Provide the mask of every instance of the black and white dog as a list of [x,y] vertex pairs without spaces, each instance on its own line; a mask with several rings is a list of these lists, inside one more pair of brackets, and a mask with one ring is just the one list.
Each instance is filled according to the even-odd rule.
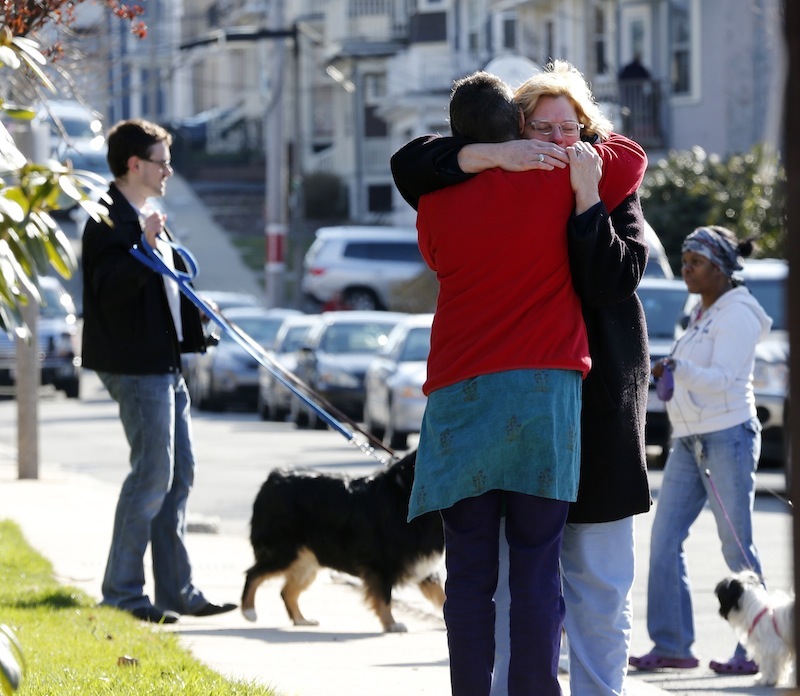
[[256,620],[255,594],[259,585],[268,577],[283,575],[285,580],[281,595],[290,618],[295,625],[317,625],[317,621],[304,618],[298,604],[299,595],[311,585],[320,567],[327,567],[362,579],[366,600],[377,615],[385,632],[401,632],[407,629],[395,620],[391,611],[392,589],[399,584],[416,583],[424,595],[440,609],[444,604],[444,589],[436,573],[443,556],[445,538],[439,513],[429,513],[406,522],[416,457],[414,453],[368,477],[354,478],[308,470],[276,470],[269,475],[254,502],[250,536],[256,563],[247,571],[241,606],[244,617]]
[[767,592],[758,575],[751,571],[744,571],[730,576],[719,582],[715,590],[720,605],[719,614],[730,623],[742,643],[760,668],[759,683],[767,685],[775,685],[787,679],[794,665],[794,596],[781,592]]

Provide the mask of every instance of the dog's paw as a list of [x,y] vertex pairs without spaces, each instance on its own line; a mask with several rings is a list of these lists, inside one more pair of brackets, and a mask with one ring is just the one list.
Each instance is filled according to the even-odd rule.
[[394,633],[402,633],[409,632],[405,624],[399,622],[395,622],[387,627],[385,632]]
[[319,621],[309,619],[301,618],[293,621],[295,626],[319,626]]
[[247,621],[254,622],[257,620],[257,613],[255,609],[251,608],[246,609],[242,608],[242,613],[244,617]]

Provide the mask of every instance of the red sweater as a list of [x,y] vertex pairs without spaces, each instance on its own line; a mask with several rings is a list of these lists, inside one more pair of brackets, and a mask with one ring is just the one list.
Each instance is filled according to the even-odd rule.
[[[425,393],[483,374],[516,369],[561,369],[588,372],[591,364],[580,302],[572,285],[567,249],[566,226],[575,203],[567,168],[547,171],[507,172],[497,169],[488,170],[463,183],[421,197],[417,223],[421,253],[439,278],[440,287],[432,333]],[[600,194],[607,209],[612,209],[639,187],[646,165],[646,155],[637,144],[621,136],[614,136],[596,147],[604,162]]]

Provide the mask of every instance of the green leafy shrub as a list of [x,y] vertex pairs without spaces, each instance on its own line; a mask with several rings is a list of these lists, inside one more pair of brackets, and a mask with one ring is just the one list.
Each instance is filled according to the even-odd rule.
[[760,256],[784,257],[786,242],[785,172],[779,158],[761,146],[756,146],[750,152],[732,155],[724,160],[697,147],[687,151],[672,151],[648,170],[641,188],[642,204],[645,216],[661,238],[673,269],[678,270],[680,266],[680,250],[683,239],[696,227],[708,224],[720,224],[734,231],[740,239],[756,237]]

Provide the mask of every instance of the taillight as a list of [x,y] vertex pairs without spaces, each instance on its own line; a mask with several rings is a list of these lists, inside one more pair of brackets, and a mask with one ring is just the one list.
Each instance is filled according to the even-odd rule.
[[324,274],[325,273],[325,269],[323,268],[315,267],[310,269],[309,268],[308,273],[313,276],[320,276]]

